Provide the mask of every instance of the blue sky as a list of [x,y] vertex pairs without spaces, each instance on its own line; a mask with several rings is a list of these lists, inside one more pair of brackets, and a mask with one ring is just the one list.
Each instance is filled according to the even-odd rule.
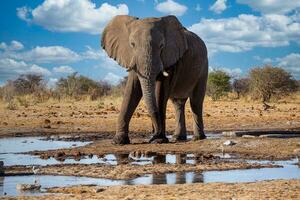
[[49,81],[49,85],[53,84],[59,77],[64,76],[76,71],[95,80],[106,80],[114,84],[126,75],[126,71],[109,58],[100,47],[100,38],[101,32],[109,20],[114,16],[120,14],[126,14],[142,18],[147,17],[158,17],[170,14],[176,15],[183,25],[200,36],[206,43],[208,48],[210,68],[215,69],[223,69],[235,77],[244,76],[252,67],[270,64],[282,67],[291,73],[295,78],[300,79],[300,0],[210,0],[206,1],[162,0],[66,0],[10,0],[1,2],[0,13],[1,20],[0,25],[0,85],[4,84],[7,80],[16,78],[19,74],[30,73],[42,74]]

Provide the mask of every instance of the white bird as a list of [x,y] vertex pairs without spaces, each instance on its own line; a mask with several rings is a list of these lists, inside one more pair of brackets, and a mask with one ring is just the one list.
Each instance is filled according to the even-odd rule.
[[40,169],[35,167],[34,165],[32,168],[32,172],[35,174],[37,174],[40,170]]

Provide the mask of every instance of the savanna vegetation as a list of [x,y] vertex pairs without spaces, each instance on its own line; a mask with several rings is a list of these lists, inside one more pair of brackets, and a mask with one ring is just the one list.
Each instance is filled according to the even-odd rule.
[[[28,107],[30,104],[34,104],[46,101],[50,99],[55,99],[59,101],[66,99],[82,100],[87,98],[93,101],[106,96],[121,96],[123,92],[126,82],[126,77],[117,85],[115,86],[103,81],[96,81],[77,73],[73,73],[66,77],[60,78],[53,87],[49,88],[47,85],[47,81],[40,75],[30,74],[20,75],[17,79],[8,81],[4,86],[0,87],[0,98],[7,103],[7,108],[13,110],[17,109],[18,106]],[[259,101],[267,102],[267,101],[280,99],[281,97],[292,94],[299,90],[299,81],[295,80],[290,73],[279,67],[265,66],[261,67],[252,68],[252,69],[247,76],[233,79],[229,74],[221,70],[214,70],[209,73],[207,85],[207,95],[214,101],[228,97],[229,94],[235,94],[234,98],[238,99],[242,97],[250,98]]]

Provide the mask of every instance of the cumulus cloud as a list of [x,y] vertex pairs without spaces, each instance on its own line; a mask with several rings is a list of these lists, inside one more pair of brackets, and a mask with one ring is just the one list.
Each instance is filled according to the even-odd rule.
[[14,55],[12,54],[15,58],[20,59],[26,61],[32,61],[38,63],[51,63],[55,62],[64,63],[68,63],[77,61],[81,59],[81,56],[68,48],[61,46],[50,46],[42,47],[38,46],[30,50],[20,53]]
[[177,16],[181,16],[186,12],[188,8],[184,5],[178,3],[172,0],[167,0],[163,2],[157,4],[155,8],[156,10],[165,14],[175,15]]
[[216,0],[216,1],[212,6],[211,5],[209,9],[214,12],[218,14],[220,14],[225,10],[227,9],[226,2],[228,0]]
[[4,50],[5,51],[15,51],[22,50],[24,47],[22,43],[18,41],[14,40],[9,44],[4,43],[6,42],[1,42],[0,45],[0,49]]
[[300,1],[298,0],[261,0],[257,1],[249,0],[237,0],[237,2],[241,4],[245,4],[249,6],[253,9],[260,12],[265,13],[275,13],[280,14],[287,13],[296,9],[300,7]]
[[300,27],[299,18],[294,16],[289,17],[289,16],[274,14],[259,16],[248,14],[242,14],[236,17],[216,19],[207,19],[203,18],[200,22],[192,25],[189,29],[199,35],[207,44],[210,55],[219,51],[230,52],[238,52],[251,50],[255,47],[273,47],[286,46],[290,44],[290,42],[294,41],[299,43],[300,39]]
[[278,61],[278,66],[282,67],[283,68],[289,72],[296,78],[299,80],[300,78],[300,54],[294,53],[290,53],[292,54],[289,54],[284,57],[280,58],[276,58],[277,63]]
[[209,66],[209,71],[220,70],[225,72],[230,76],[234,78],[240,77],[242,74],[242,70],[239,68],[233,68],[223,67],[219,67]]
[[69,66],[60,66],[58,67],[54,67],[53,70],[55,73],[59,73],[70,74],[76,71],[71,67]]
[[47,76],[51,75],[51,72],[47,69],[38,65],[34,64],[29,64],[23,61],[18,61],[13,59],[7,58],[1,58],[0,61],[0,80],[5,80],[14,78],[19,75],[21,74],[25,74],[30,73],[43,75]]
[[123,77],[110,72],[104,77],[104,78],[103,80],[108,82],[109,83],[113,85],[117,85],[123,78]]
[[55,87],[57,82],[58,82],[58,79],[56,78],[49,78],[48,83],[47,81],[47,86],[50,88],[54,88]]
[[39,25],[51,31],[64,32],[84,32],[92,34],[97,34],[101,32],[108,21],[113,17],[117,15],[125,15],[129,13],[128,8],[126,4],[120,4],[116,6],[113,6],[107,3],[103,3],[100,7],[97,8],[95,3],[90,0],[46,0],[41,4],[33,9],[26,7],[22,7],[17,9],[17,14],[19,18],[29,23]]

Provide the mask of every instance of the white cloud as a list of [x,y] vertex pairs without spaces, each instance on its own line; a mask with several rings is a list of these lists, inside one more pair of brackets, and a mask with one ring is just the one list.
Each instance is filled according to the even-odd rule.
[[271,15],[256,16],[247,14],[242,14],[236,17],[217,19],[203,19],[198,23],[192,25],[189,29],[199,35],[205,42],[207,44],[210,55],[219,51],[230,52],[238,52],[251,50],[255,47],[276,47],[289,45],[291,41],[300,42],[300,25],[299,20],[297,17],[273,14]]
[[53,70],[55,73],[61,73],[70,74],[76,71],[71,67],[69,66],[60,66],[58,67],[54,67]]
[[120,76],[113,73],[109,72],[104,78],[103,80],[106,81],[111,84],[116,85],[124,78]]
[[15,51],[22,50],[24,47],[22,43],[18,41],[14,40],[13,39],[9,45],[4,42],[1,42],[0,45],[0,49],[3,49],[5,51]]
[[101,58],[102,56],[102,51],[101,49],[97,50],[94,49],[89,46],[85,46],[87,47],[87,49],[83,54],[82,56],[86,59],[92,59],[96,60]]
[[7,58],[1,58],[0,61],[0,80],[5,80],[9,79],[14,78],[19,75],[22,74],[32,73],[37,74],[48,76],[52,74],[51,73],[48,69],[42,67],[35,64],[27,64],[26,62],[22,61],[17,61],[13,59]]
[[230,76],[234,78],[240,77],[242,74],[242,70],[239,68],[235,68],[219,67],[215,67],[209,66],[209,71],[218,70],[224,71],[225,72]]
[[100,63],[96,65],[96,68],[101,68],[108,69],[112,70],[110,69],[121,69],[122,67],[114,60],[109,57],[106,52],[102,49],[103,50],[99,50],[97,54],[99,62]]
[[295,78],[300,79],[300,54],[294,53],[290,53],[292,54],[287,55],[284,57],[280,58],[276,58],[276,61],[279,63],[276,65],[283,68],[292,74]]
[[14,55],[12,54],[15,58],[27,61],[33,61],[37,63],[51,63],[55,62],[64,63],[68,63],[77,61],[81,59],[81,56],[68,48],[61,46],[52,46],[42,47],[38,46],[34,48],[34,49],[17,54]]
[[209,9],[214,12],[218,14],[220,14],[225,10],[227,9],[226,2],[228,0],[216,0],[216,1],[212,6],[211,5]]
[[57,82],[58,82],[58,79],[56,78],[49,78],[48,83],[47,81],[47,86],[50,88],[54,88],[55,87]]
[[92,34],[99,34],[103,29],[107,22],[113,17],[117,15],[125,15],[129,13],[128,8],[126,4],[120,4],[116,6],[113,6],[107,3],[103,3],[100,7],[97,8],[95,3],[90,0],[46,0],[41,4],[33,9],[25,7],[19,8],[17,10],[17,14],[20,19],[24,20],[29,23],[40,25],[47,29],[51,31],[66,32],[84,32]]
[[280,14],[287,13],[296,9],[300,7],[300,1],[298,0],[256,0],[258,1],[250,0],[237,0],[237,2],[241,4],[245,4],[249,6],[253,9],[260,12],[265,13],[275,13]]
[[172,0],[167,0],[164,2],[158,3],[155,8],[156,10],[165,14],[175,15],[177,16],[181,16],[186,12],[188,8],[184,5],[182,5]]

